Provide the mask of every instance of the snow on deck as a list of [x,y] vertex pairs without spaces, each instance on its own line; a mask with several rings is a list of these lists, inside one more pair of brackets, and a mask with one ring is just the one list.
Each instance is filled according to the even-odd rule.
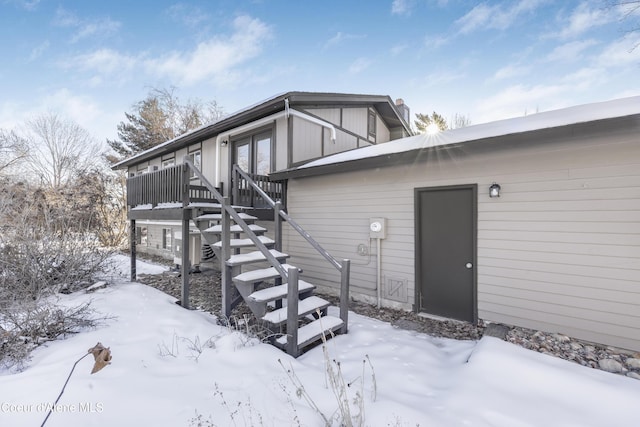
[[[198,217],[195,219],[202,220],[221,220],[222,218],[222,214],[218,213],[212,213],[210,214],[205,214]],[[239,212],[238,214],[242,220],[257,220],[258,218],[254,216],[247,214],[243,212]]]

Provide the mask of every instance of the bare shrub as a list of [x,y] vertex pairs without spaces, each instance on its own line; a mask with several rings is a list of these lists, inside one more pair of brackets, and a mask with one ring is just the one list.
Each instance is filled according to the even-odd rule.
[[29,359],[29,353],[37,346],[47,342],[97,326],[105,317],[96,317],[94,311],[90,306],[90,302],[70,307],[62,307],[48,300],[42,299],[28,303],[15,304],[11,307],[0,312],[0,363],[0,367],[8,369],[22,370]]
[[54,204],[43,191],[34,191],[26,184],[15,184],[0,191],[0,330],[0,367],[22,369],[31,350],[42,343],[95,325],[96,321],[88,303],[73,307],[58,306],[54,297],[57,293],[68,293],[91,286],[101,271],[111,253],[100,246],[99,242],[89,230],[85,221],[71,214],[73,203],[60,200]]

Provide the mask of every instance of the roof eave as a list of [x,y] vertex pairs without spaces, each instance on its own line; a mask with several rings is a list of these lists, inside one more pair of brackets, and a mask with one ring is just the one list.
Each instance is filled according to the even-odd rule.
[[149,160],[165,153],[171,152],[197,142],[214,137],[221,133],[267,116],[284,108],[284,98],[289,99],[290,105],[310,103],[318,104],[349,100],[350,103],[358,103],[387,104],[391,107],[392,113],[410,135],[411,129],[398,112],[390,97],[385,95],[367,95],[336,93],[326,93],[291,91],[274,96],[237,112],[227,117],[175,138],[117,163],[112,166],[113,170],[123,169]]

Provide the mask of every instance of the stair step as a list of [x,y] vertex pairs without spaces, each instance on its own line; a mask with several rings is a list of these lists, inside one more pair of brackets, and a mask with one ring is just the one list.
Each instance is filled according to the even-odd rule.
[[[321,339],[322,335],[330,335],[329,331],[335,331],[339,329],[343,326],[343,321],[339,318],[331,316],[324,316],[298,329],[298,348],[304,347],[316,341]],[[287,342],[287,337],[286,335],[279,338],[274,341],[280,346],[285,347]]]
[[[204,214],[199,216],[194,219],[198,220],[221,220],[223,216],[219,213],[211,213],[209,214]],[[254,221],[258,219],[257,217],[241,212],[237,213],[239,214],[240,218],[246,221],[248,220],[250,221]]]
[[[222,234],[222,225],[215,225],[204,230],[204,232],[214,234]],[[253,224],[249,224],[249,228],[255,233],[263,233],[267,231],[267,229],[258,225]],[[231,225],[230,229],[232,233],[238,233],[243,232],[242,228],[238,225]]]
[[[311,296],[298,302],[298,318],[315,313],[319,310],[322,311],[330,305],[328,301],[316,296]],[[287,321],[287,307],[284,307],[270,312],[261,318],[263,320],[277,326]]]
[[[223,206],[219,203],[203,202],[193,202],[189,203],[188,207],[194,208],[211,209],[221,209],[222,207]],[[247,210],[252,209],[254,208],[249,206],[235,205],[231,205],[232,208],[237,211],[238,210]]]
[[[230,248],[232,249],[252,247],[256,247],[254,243],[251,239],[248,238],[244,239],[230,239]],[[275,241],[268,237],[264,236],[258,236],[258,238],[264,245],[271,246],[275,244]],[[222,246],[222,241],[214,243],[214,244],[210,246],[220,249]]]
[[[256,302],[269,302],[281,299],[286,298],[288,293],[288,284],[283,284],[281,285],[275,286],[263,289],[255,292],[251,294],[248,298]],[[310,291],[316,288],[314,285],[303,280],[299,280],[299,293]]]
[[[233,282],[237,284],[252,284],[256,283],[270,280],[275,278],[280,277],[280,275],[274,266],[268,268],[255,270],[239,274],[233,278]],[[286,271],[290,268],[298,268],[288,264],[282,264],[282,266]]]
[[[226,261],[226,265],[230,267],[239,266],[247,264],[265,261],[266,259],[265,255],[258,251],[249,252],[249,253],[233,255]],[[273,256],[279,261],[281,261],[289,257],[289,255],[278,251],[273,249],[269,250]]]

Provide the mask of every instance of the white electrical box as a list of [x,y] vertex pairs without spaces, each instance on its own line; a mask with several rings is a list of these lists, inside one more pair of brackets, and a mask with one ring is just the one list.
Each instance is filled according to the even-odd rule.
[[382,239],[386,238],[386,218],[370,218],[369,223],[370,238]]

